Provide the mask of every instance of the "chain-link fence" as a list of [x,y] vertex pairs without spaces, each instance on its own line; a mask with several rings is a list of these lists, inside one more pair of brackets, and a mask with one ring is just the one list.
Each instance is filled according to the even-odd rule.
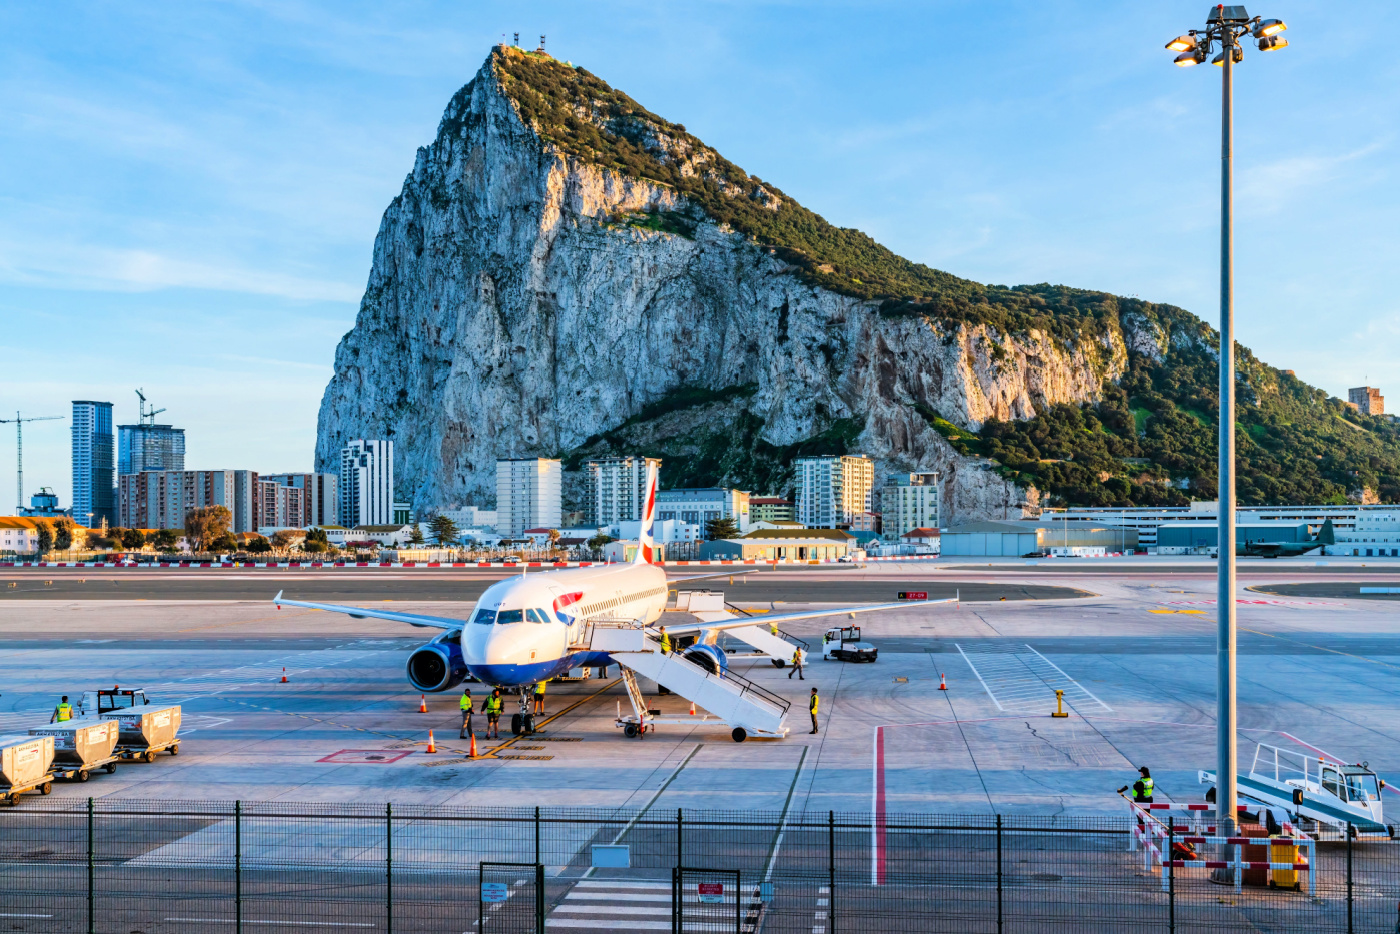
[[837,932],[1221,931],[1396,932],[1400,895],[1400,848],[1392,841],[1316,843],[1298,889],[1272,870],[1255,870],[1237,886],[1214,882],[1212,868],[1164,868],[1130,845],[1133,819],[901,814],[875,822],[869,814],[399,806],[56,799],[32,797],[0,813],[0,930],[118,934],[198,930],[257,931],[322,927],[389,932],[538,931],[541,916],[550,932],[614,930]]

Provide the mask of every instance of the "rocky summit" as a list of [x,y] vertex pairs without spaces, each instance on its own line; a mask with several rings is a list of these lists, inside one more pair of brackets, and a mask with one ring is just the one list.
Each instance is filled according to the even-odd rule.
[[[575,471],[587,457],[621,451],[664,457],[663,486],[726,484],[767,494],[789,487],[794,456],[858,452],[874,457],[880,472],[940,470],[946,522],[1022,515],[1075,459],[986,429],[1100,405],[1134,367],[1152,368],[1176,351],[1210,357],[1214,333],[1181,309],[1059,286],[986,287],[903,259],[856,230],[836,227],[587,71],[544,55],[500,45],[448,105],[433,143],[418,150],[413,169],[383,216],[356,325],[341,341],[319,414],[317,469],[334,470],[345,439],[388,436],[396,443],[397,495],[419,509],[494,502],[497,457],[561,457]],[[1138,449],[1150,436],[1151,404],[1123,399],[1127,425],[1116,436],[1112,417],[1075,429],[1106,434],[1110,468],[1093,471],[1089,501],[1146,502],[1183,500],[1183,487],[1213,483],[1211,459],[1184,466]],[[1257,365],[1266,382],[1279,372]]]

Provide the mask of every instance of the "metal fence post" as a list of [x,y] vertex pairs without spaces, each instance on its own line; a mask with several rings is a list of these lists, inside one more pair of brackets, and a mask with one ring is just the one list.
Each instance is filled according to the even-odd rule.
[[676,866],[680,867],[684,865],[683,852],[683,821],[682,808],[678,807],[676,817]]
[[87,928],[88,934],[95,934],[95,850],[94,827],[94,799],[90,797],[87,800]]
[[1346,904],[1347,930],[1348,934],[1354,934],[1353,913],[1353,847],[1352,843],[1353,831],[1353,825],[1348,821],[1346,828]]
[[829,852],[828,879],[829,883],[828,918],[831,934],[835,934],[836,928],[836,919],[835,850],[834,827],[834,810],[829,812],[828,824]]
[[998,813],[996,817],[996,885],[997,907],[997,932],[1001,934],[1003,927],[1003,825],[1002,816]]
[[541,829],[540,812],[540,808],[537,804],[534,809],[534,861],[537,865],[541,863],[540,856],[540,835]]
[[1174,877],[1174,834],[1175,830],[1174,819],[1169,811],[1168,813],[1169,841],[1167,853],[1167,864],[1169,900],[1169,934],[1175,934],[1175,900]]
[[[535,884],[536,902],[535,906],[536,922],[536,934],[544,934],[545,930],[545,878],[543,865],[537,861],[535,869]],[[538,807],[536,811],[538,817]]]
[[242,914],[241,866],[241,800],[235,802],[235,848],[234,859],[235,891],[235,928],[236,934],[241,934],[243,921]]
[[386,929],[389,934],[393,933],[393,886],[392,863],[392,803],[386,803],[386,859],[385,863],[386,877]]

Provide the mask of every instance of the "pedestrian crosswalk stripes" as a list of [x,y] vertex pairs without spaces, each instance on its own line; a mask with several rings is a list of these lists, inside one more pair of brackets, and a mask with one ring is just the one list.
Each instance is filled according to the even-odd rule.
[[1111,708],[1031,646],[985,647],[972,652],[954,644],[999,710],[1010,713],[1048,712],[1055,705],[1055,690],[1063,690],[1065,705],[1082,713],[1099,710],[1112,713]]

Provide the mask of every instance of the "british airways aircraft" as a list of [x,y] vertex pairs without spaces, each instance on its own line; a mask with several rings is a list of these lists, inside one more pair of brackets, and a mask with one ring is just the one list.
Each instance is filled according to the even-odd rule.
[[[413,653],[407,661],[407,676],[414,689],[425,692],[447,691],[471,676],[484,683],[507,690],[520,689],[584,666],[605,666],[618,663],[611,655],[579,647],[589,621],[625,621],[646,627],[660,619],[668,601],[668,579],[663,569],[653,564],[655,549],[653,534],[657,481],[654,465],[649,467],[638,551],[632,563],[524,574],[495,582],[482,594],[468,620],[284,599],[280,591],[274,599],[275,604],[343,613],[355,618],[377,618],[447,631]],[[679,643],[695,640],[685,651],[691,656],[709,657],[711,666],[726,667],[725,653],[715,643],[721,631],[824,616],[904,608],[952,601],[935,601],[855,606],[798,613],[765,615],[759,620],[749,617],[668,626],[668,633]],[[670,582],[731,575],[732,571],[674,579]]]

